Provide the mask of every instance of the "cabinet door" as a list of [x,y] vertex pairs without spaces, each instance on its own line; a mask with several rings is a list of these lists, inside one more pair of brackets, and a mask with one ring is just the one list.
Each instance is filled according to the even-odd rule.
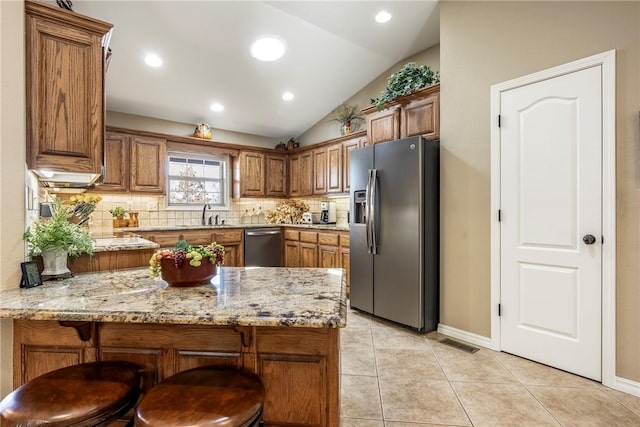
[[400,138],[400,113],[399,106],[390,108],[376,112],[367,115],[368,139],[368,144],[373,144],[398,139]]
[[288,267],[296,268],[300,266],[300,243],[297,241],[285,240],[284,245],[284,252],[285,266]]
[[339,268],[340,264],[339,252],[339,248],[335,246],[318,246],[318,254],[319,260],[318,267],[323,268]]
[[243,248],[242,244],[224,244],[225,252],[224,266],[229,267],[244,267]]
[[102,38],[110,29],[112,25],[93,20],[37,2],[27,1],[25,5],[26,59],[26,87],[27,163],[31,169],[43,168],[61,171],[101,174],[102,170],[104,130],[103,55]]
[[422,135],[428,139],[439,139],[439,93],[434,93],[424,98],[414,100],[402,107],[401,128],[401,137],[408,137],[418,135]]
[[327,190],[327,148],[321,148],[313,150],[314,167],[313,168],[314,173],[313,174],[313,194],[316,195],[326,194]]
[[265,180],[265,155],[261,153],[245,151],[240,153],[240,187],[241,197],[248,197],[265,196],[265,188],[264,184]]
[[313,153],[311,150],[300,154],[300,163],[299,186],[299,196],[308,196],[313,195],[314,181],[314,162]]
[[289,194],[292,198],[300,195],[300,155],[296,155],[289,158]]
[[350,161],[351,151],[358,148],[362,146],[361,142],[362,138],[355,139],[351,139],[343,142],[342,147],[343,152],[342,159],[342,175],[343,191],[348,193],[350,190]]
[[314,268],[318,267],[318,246],[314,243],[310,243],[300,242],[300,263],[299,267],[306,268]]
[[279,197],[287,197],[287,192],[286,180],[287,174],[287,157],[283,155],[266,154],[266,196]]
[[343,160],[342,153],[342,144],[334,144],[326,148],[327,152],[326,193],[340,193],[343,189],[342,164]]
[[128,191],[129,185],[129,144],[128,137],[122,134],[108,133],[105,140],[105,165],[102,183],[96,188],[101,191],[111,191],[124,192]]
[[130,138],[130,191],[135,192],[162,194],[166,192],[165,184],[166,180],[165,165],[167,161],[166,150],[166,141],[162,139],[146,137],[140,137],[134,136]]

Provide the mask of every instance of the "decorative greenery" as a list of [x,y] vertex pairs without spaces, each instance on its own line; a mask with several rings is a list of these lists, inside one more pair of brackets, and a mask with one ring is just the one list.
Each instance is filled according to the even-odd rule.
[[223,246],[213,242],[207,246],[192,246],[184,240],[180,240],[175,244],[173,249],[158,250],[149,260],[150,270],[150,277],[154,278],[159,276],[161,272],[161,260],[164,258],[173,259],[176,268],[183,268],[185,259],[189,259],[189,265],[193,267],[199,267],[203,258],[208,258],[211,264],[220,265],[224,262],[225,251]]
[[402,67],[397,73],[391,75],[388,79],[386,89],[382,91],[379,97],[371,100],[371,104],[375,106],[378,111],[384,108],[384,104],[393,100],[400,96],[406,95],[428,86],[440,82],[439,72],[433,72],[428,66],[419,64],[415,62],[409,62]]
[[338,122],[343,130],[347,128],[352,131],[356,130],[359,124],[365,121],[364,117],[360,112],[360,110],[357,104],[352,106],[344,102],[337,107],[332,113],[332,118],[329,119],[329,122]]
[[24,238],[27,242],[30,256],[36,256],[49,249],[55,249],[67,251],[69,256],[75,257],[83,253],[93,254],[92,246],[93,241],[86,230],[77,224],[71,223],[69,221],[73,214],[71,208],[63,205],[60,199],[55,199],[53,206],[52,218],[40,218],[33,222],[27,229],[24,234]]
[[128,211],[122,207],[118,206],[117,206],[112,209],[109,210],[113,217],[121,217],[125,215]]

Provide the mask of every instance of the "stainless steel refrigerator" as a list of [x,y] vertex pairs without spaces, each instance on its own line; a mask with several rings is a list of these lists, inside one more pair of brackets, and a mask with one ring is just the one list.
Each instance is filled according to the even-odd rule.
[[350,163],[350,237],[350,257],[351,261],[350,300],[351,307],[410,327],[423,333],[437,329],[439,301],[439,141],[427,141],[420,136],[376,144],[352,151]]

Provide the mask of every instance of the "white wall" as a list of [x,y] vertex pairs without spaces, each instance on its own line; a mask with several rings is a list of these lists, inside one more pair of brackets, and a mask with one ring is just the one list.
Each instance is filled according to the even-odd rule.
[[[0,80],[1,84],[0,99],[0,282],[0,288],[9,288],[18,287],[20,279],[20,262],[24,260],[24,243],[22,238],[25,222],[25,197],[25,157],[26,153],[25,132],[24,28],[24,0],[0,1]],[[0,320],[0,395],[5,396],[12,388],[12,329],[10,320]]]

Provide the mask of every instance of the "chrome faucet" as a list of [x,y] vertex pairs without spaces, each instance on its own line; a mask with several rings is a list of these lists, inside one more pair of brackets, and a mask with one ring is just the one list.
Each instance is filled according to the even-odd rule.
[[201,225],[206,225],[205,218],[205,213],[206,209],[211,209],[210,205],[208,204],[204,204],[202,214],[202,220]]
[[215,224],[216,226],[219,225],[219,216],[217,213],[215,216]]

